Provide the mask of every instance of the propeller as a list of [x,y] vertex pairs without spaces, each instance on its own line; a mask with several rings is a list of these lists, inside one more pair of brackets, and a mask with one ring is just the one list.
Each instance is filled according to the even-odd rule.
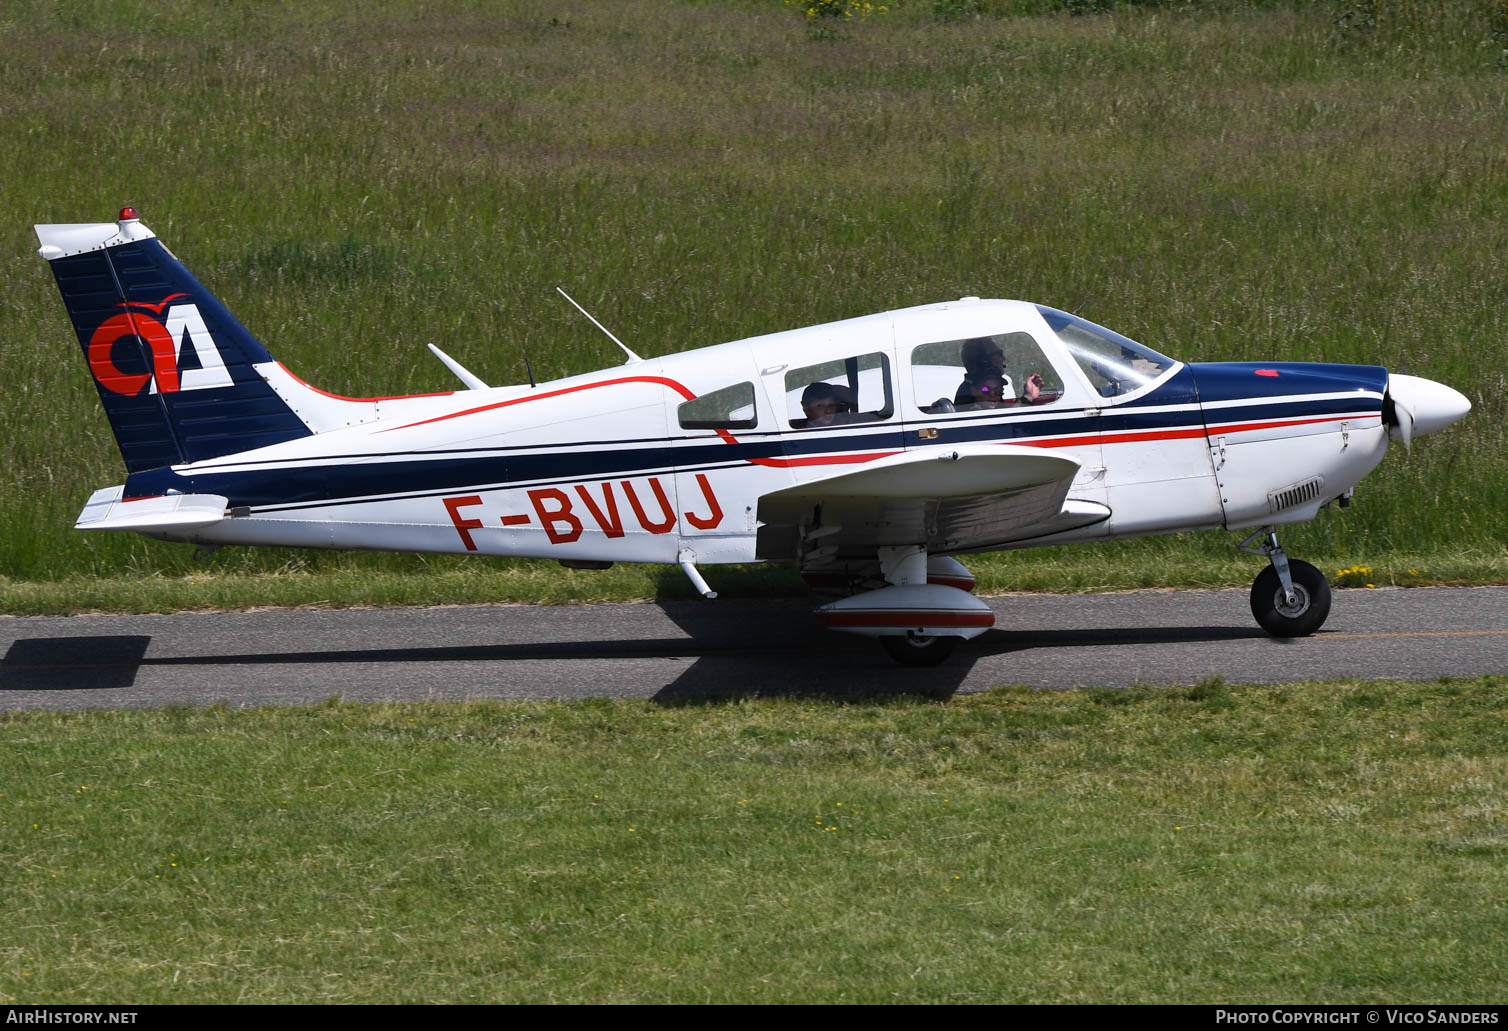
[[1411,454],[1411,447],[1414,425],[1416,420],[1414,412],[1404,403],[1400,402],[1394,395],[1390,376],[1390,385],[1384,397],[1383,412],[1384,423],[1388,426],[1389,439],[1400,441],[1404,444],[1406,451]]
[[1388,425],[1390,439],[1401,440],[1410,449],[1412,437],[1430,433],[1455,423],[1470,411],[1471,403],[1463,394],[1443,384],[1425,378],[1390,373],[1383,409],[1384,422]]

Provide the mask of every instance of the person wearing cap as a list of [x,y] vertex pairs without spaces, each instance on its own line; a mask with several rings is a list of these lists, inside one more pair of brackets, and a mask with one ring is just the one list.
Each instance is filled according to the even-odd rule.
[[829,426],[838,421],[838,416],[852,411],[853,407],[848,390],[844,387],[823,381],[818,381],[806,386],[801,398],[801,405],[806,418],[806,426],[811,427]]
[[1015,397],[1009,393],[1008,380],[1000,374],[985,376],[973,382],[974,399],[973,403],[976,407],[991,409],[998,408],[1010,403],[1015,403]]
[[966,340],[961,349],[960,356],[966,374],[955,396],[955,405],[992,408],[1019,403],[1036,404],[1043,402],[1043,380],[1039,374],[1033,373],[1025,379],[1022,397],[1004,396],[1009,392],[1010,380],[1004,373],[1005,355],[1000,346],[989,336]]

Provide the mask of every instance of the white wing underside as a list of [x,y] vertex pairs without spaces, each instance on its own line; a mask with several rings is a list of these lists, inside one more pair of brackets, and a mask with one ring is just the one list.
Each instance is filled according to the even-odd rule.
[[1074,460],[1029,447],[972,444],[939,454],[933,451],[895,455],[765,495],[760,499],[761,557],[812,560],[872,557],[878,547],[921,544],[931,553],[963,552],[1049,535],[1103,521],[1111,511],[1093,502],[1068,501],[1066,495],[1080,466]]

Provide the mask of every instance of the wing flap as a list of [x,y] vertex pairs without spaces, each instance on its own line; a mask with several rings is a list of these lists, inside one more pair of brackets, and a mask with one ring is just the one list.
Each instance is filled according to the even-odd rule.
[[1075,460],[1035,448],[1004,445],[972,445],[941,451],[908,452],[879,459],[856,469],[845,469],[764,495],[760,502],[760,519],[764,519],[767,510],[774,517],[791,502],[798,506],[814,501],[847,498],[883,500],[955,498],[982,495],[1065,480],[1071,482],[1081,466]]
[[[971,445],[945,451],[910,452],[804,482],[762,496],[757,514],[764,525],[761,540],[772,542],[767,558],[801,558],[810,561],[869,554],[882,545],[924,544],[929,551],[947,552],[982,548],[1058,532],[1100,521],[1110,514],[1105,506],[1084,502],[1067,502],[1066,495],[1080,467],[1073,459],[1034,448],[1004,445]],[[796,548],[797,554],[774,554],[781,545]],[[791,532],[763,532],[782,527]]]

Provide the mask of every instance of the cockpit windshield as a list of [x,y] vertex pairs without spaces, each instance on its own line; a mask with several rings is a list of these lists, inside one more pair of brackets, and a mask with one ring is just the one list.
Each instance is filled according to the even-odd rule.
[[1113,397],[1132,392],[1154,381],[1176,365],[1175,361],[1121,335],[1082,318],[1045,306],[1037,305],[1039,312],[1066,347],[1101,396]]

